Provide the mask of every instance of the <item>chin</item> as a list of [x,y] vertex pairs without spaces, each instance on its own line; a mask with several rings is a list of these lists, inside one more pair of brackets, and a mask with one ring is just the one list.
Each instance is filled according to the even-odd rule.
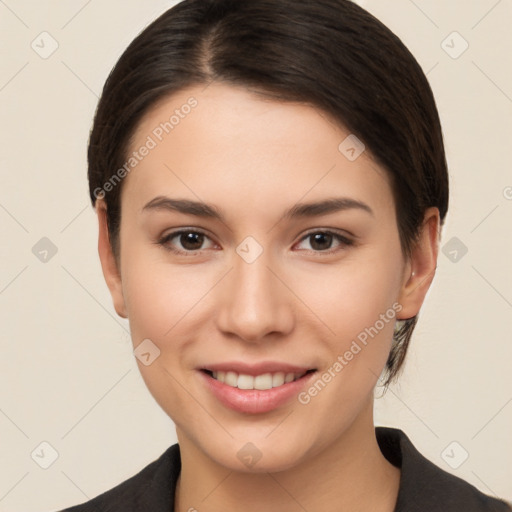
[[270,442],[267,438],[260,441],[233,440],[220,442],[214,446],[203,446],[203,451],[216,463],[232,471],[242,473],[274,473],[288,470],[300,464],[306,456],[304,442],[288,443],[284,444],[281,440]]

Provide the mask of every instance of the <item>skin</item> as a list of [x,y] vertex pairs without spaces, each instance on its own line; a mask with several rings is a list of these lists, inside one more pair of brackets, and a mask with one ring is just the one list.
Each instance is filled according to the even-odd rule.
[[[348,350],[354,338],[396,303],[403,307],[396,318],[407,319],[418,313],[435,273],[438,250],[439,211],[429,207],[411,258],[406,261],[401,252],[394,204],[388,175],[374,163],[368,150],[351,163],[337,148],[350,133],[319,110],[302,104],[266,100],[245,89],[216,83],[206,87],[192,87],[165,99],[147,113],[137,128],[132,149],[139,148],[156,127],[193,95],[199,103],[127,176],[123,186],[119,262],[114,259],[107,232],[105,202],[98,200],[99,252],[104,275],[118,315],[129,319],[134,348],[148,337],[161,353],[148,367],[136,359],[143,378],[154,398],[175,423],[182,456],[182,469],[177,488],[176,510],[221,511],[247,510],[314,511],[353,510],[394,511],[401,472],[384,458],[376,441],[373,419],[373,390],[386,362],[391,345],[394,323],[390,322],[306,405],[295,399],[269,413],[245,414],[226,408],[205,386],[197,368],[224,361],[279,361],[314,368],[321,374]],[[287,220],[282,214],[297,203],[344,196],[370,205],[373,215],[357,208],[312,217]],[[150,200],[162,196],[200,201],[215,205],[225,215],[225,222],[171,211],[141,211]],[[199,229],[208,235],[191,246],[178,236],[167,242],[167,248],[157,243],[161,237],[180,228]],[[254,238],[264,251],[253,263],[247,263],[235,250],[248,235]],[[261,452],[261,459],[251,468],[243,464],[236,453],[249,441]],[[311,233],[334,231],[354,241],[354,245],[344,245],[335,238],[316,244]],[[192,256],[172,253],[171,248],[191,251]]]

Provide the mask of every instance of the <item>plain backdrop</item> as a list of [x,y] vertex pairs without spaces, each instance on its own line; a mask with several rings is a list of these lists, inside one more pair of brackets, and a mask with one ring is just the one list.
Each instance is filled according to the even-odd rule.
[[[133,356],[127,321],[116,316],[97,256],[97,223],[88,196],[86,176],[86,145],[96,104],[106,76],[126,46],[149,23],[176,2],[121,0],[42,1],[0,0],[0,101],[1,137],[0,170],[0,511],[45,512],[86,501],[138,472],[176,441],[174,426],[146,389]],[[375,403],[376,424],[401,427],[421,452],[439,466],[471,482],[486,493],[512,500],[512,171],[512,49],[512,0],[370,0],[360,3],[392,29],[414,54],[431,82],[442,120],[451,180],[451,198],[435,280],[427,296],[400,381]]]

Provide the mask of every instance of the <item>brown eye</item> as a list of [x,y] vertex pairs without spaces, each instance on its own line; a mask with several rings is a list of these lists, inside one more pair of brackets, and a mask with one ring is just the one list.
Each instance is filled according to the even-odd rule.
[[191,232],[186,233],[179,234],[179,241],[186,250],[196,250],[200,249],[202,245],[205,238],[203,234]]
[[311,240],[311,245],[313,249],[318,250],[322,250],[329,249],[332,244],[333,239],[333,235],[328,233],[316,233],[309,236]]
[[194,252],[205,249],[203,246],[204,242],[209,239],[205,234],[199,231],[188,229],[190,230],[183,230],[175,231],[166,235],[159,240],[158,243],[171,251],[179,254],[194,255]]
[[[315,252],[321,252],[332,253],[347,247],[353,245],[353,241],[344,236],[334,232],[328,231],[316,231],[306,235],[301,241],[309,240],[310,244],[311,250]],[[338,247],[332,250],[331,249],[334,240],[338,242]]]

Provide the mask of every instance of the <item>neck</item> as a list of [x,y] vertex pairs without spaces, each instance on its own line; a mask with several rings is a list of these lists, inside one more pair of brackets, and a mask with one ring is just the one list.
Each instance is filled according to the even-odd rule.
[[295,512],[301,510],[312,512],[332,512],[341,510],[383,512],[394,512],[400,481],[400,470],[387,461],[380,450],[376,439],[373,421],[373,400],[362,412],[348,429],[336,441],[314,456],[286,471],[258,473],[237,472],[219,465],[178,432],[182,463],[182,468],[176,489],[175,510],[181,512],[208,510],[208,512],[234,512],[242,509],[247,512],[266,510],[278,510],[282,512]]

